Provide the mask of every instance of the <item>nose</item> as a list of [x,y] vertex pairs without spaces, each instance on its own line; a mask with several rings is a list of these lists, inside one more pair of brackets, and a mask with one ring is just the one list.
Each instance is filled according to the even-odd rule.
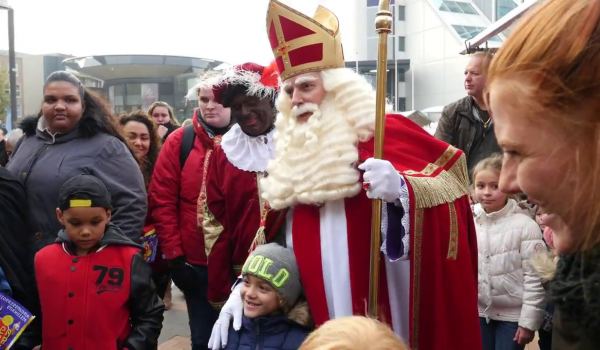
[[59,110],[63,110],[65,109],[65,105],[63,101],[62,100],[58,100],[55,105],[55,109]]
[[135,140],[134,138],[134,145],[138,146],[141,145],[141,140],[140,138],[136,138]]
[[302,104],[303,102],[303,97],[301,93],[296,89],[294,89],[292,93],[292,105],[294,106],[298,106]]
[[215,109],[216,107],[216,103],[215,101],[211,99],[206,105],[206,108],[209,109]]
[[84,226],[80,232],[80,236],[84,237],[88,237],[91,233],[89,228],[86,226]]
[[517,177],[516,167],[505,163],[502,168],[500,175],[499,182],[499,189],[503,192],[509,194],[517,193],[522,192],[518,184]]

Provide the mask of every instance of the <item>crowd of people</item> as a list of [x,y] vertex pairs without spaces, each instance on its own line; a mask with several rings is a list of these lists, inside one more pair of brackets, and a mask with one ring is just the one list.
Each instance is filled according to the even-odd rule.
[[[540,349],[600,349],[600,119],[600,2],[595,0],[546,0],[524,17],[497,53],[474,53],[465,70],[466,97],[445,107],[435,138],[400,114],[385,114],[384,159],[374,159],[375,93],[369,82],[345,66],[337,17],[323,6],[311,18],[277,1],[270,0],[267,16],[267,33],[275,60],[268,66],[247,62],[218,73],[208,72],[191,91],[199,100],[192,116],[181,127],[169,103],[156,101],[147,109],[116,116],[102,97],[88,90],[72,72],[56,71],[45,80],[40,114],[24,118],[14,131],[0,130],[0,293],[11,297],[37,316],[22,334],[2,323],[4,341],[14,332],[20,335],[12,349],[157,349],[165,309],[169,309],[171,281],[184,293],[193,349],[522,349],[538,335]],[[370,286],[371,199],[382,199],[378,282]],[[371,289],[378,295],[376,310],[366,309]],[[378,320],[363,316],[376,313]]]

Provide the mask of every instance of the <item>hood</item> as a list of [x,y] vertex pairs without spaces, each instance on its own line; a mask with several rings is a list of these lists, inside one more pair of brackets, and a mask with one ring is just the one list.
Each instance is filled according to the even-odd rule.
[[[140,244],[136,243],[122,233],[122,232],[117,226],[112,223],[108,223],[105,233],[103,237],[100,241],[99,246],[101,247],[109,245],[117,245],[130,246],[142,249],[142,247]],[[55,242],[62,243],[67,243],[68,248],[72,251],[72,247],[73,243],[69,239],[64,229],[61,229],[58,234],[57,238]]]

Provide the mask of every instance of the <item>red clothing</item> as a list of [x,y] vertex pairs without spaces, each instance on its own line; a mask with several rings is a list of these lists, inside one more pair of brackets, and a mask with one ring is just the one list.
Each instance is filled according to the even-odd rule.
[[196,136],[191,150],[182,170],[180,163],[180,150],[183,136],[184,128],[177,129],[169,136],[163,145],[155,165],[149,188],[149,204],[152,220],[157,230],[160,247],[167,260],[181,256],[185,256],[187,262],[196,265],[207,265],[203,237],[197,225],[196,211],[198,198],[202,183],[202,171],[207,151],[212,150],[214,146],[214,139],[210,137],[201,125],[195,112],[193,119],[194,129]]
[[[408,185],[410,204],[410,251],[409,294],[408,298],[409,310],[390,309],[391,299],[387,297],[399,286],[386,283],[386,274],[399,266],[386,263],[390,271],[386,271],[382,259],[379,288],[379,314],[382,321],[392,324],[394,312],[408,311],[410,348],[429,349],[479,349],[481,346],[477,308],[477,251],[475,230],[466,192],[466,169],[462,152],[432,137],[415,124],[403,117],[387,115],[384,155],[403,176]],[[304,290],[316,323],[321,324],[331,317],[330,306],[343,310],[335,301],[327,300],[325,275],[331,276],[335,271],[323,271],[323,250],[335,256],[331,249],[338,249],[337,241],[344,240],[343,249],[347,246],[350,295],[349,313],[364,315],[368,298],[369,272],[371,205],[362,190],[357,196],[343,200],[343,225],[346,232],[335,232],[336,241],[332,243],[322,236],[323,208],[309,205],[299,205],[294,208],[291,229],[293,244]],[[358,145],[361,162],[373,155],[373,140]],[[389,237],[398,232],[387,232]]]
[[[207,201],[208,210],[222,227],[222,231],[217,237],[213,238],[214,244],[210,252],[208,262],[208,299],[213,306],[220,307],[228,299],[232,282],[239,275],[241,268],[245,261],[260,224],[261,216],[265,209],[265,203],[259,196],[257,188],[258,178],[258,173],[238,169],[230,162],[222,148],[214,150],[210,163],[206,181]],[[265,236],[268,243],[275,237],[285,218],[285,211],[278,211],[270,210],[266,216]],[[205,239],[211,239],[205,234]],[[213,242],[208,242],[208,247]]]
[[74,256],[66,253],[61,243],[46,246],[35,255],[35,268],[42,312],[42,341],[44,349],[120,349],[130,332],[130,313],[129,308],[131,285],[131,274],[132,258],[140,252],[137,247],[119,246],[109,246],[97,252],[84,256]]

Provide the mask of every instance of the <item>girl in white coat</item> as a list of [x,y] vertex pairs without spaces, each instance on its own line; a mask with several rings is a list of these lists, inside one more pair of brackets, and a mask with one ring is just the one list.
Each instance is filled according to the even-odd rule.
[[521,212],[515,201],[499,190],[498,185],[502,159],[499,154],[480,161],[473,170],[474,186],[474,197],[483,210],[479,210],[475,216],[478,248],[478,305],[483,345],[483,350],[523,349],[526,344],[533,340],[535,330],[539,328],[543,320],[545,294],[540,279],[533,269],[529,260],[535,253],[545,251],[545,247],[540,229],[534,220]]

